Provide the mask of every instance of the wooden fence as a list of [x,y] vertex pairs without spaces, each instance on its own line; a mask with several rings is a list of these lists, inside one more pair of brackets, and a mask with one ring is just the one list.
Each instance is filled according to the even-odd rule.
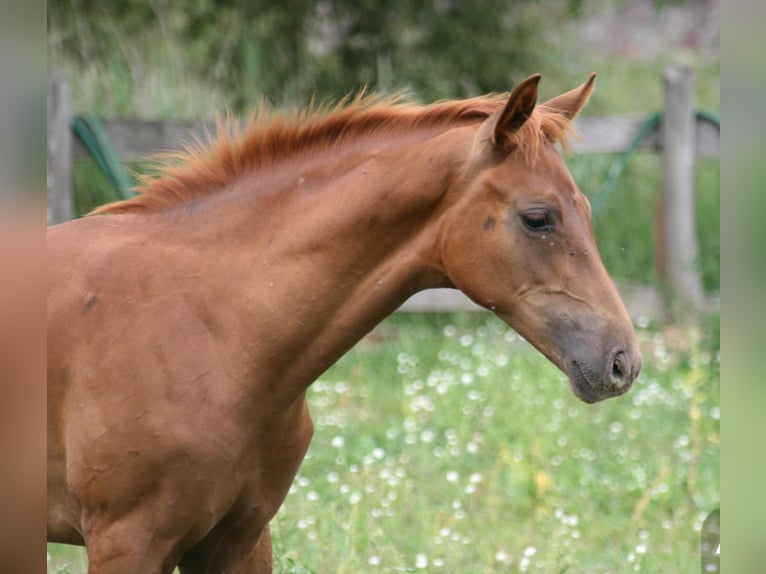
[[[662,182],[656,234],[657,269],[675,294],[694,308],[701,309],[705,304],[700,274],[696,263],[698,250],[695,227],[694,198],[694,158],[719,158],[720,129],[717,124],[695,114],[694,102],[694,75],[690,68],[679,65],[669,67],[664,74],[665,104],[661,120],[638,144],[638,149],[662,154]],[[54,70],[49,72],[48,117],[48,223],[53,224],[71,219],[74,215],[71,185],[72,161],[89,157],[88,151],[72,136],[67,82],[63,75]],[[102,119],[101,123],[121,161],[137,161],[159,151],[175,150],[194,137],[203,138],[214,125],[184,120],[158,121]],[[623,152],[631,145],[646,122],[646,116],[627,115],[604,117],[582,117],[576,121],[583,138],[572,143],[572,151],[578,154]],[[422,292],[412,298],[401,308],[405,311],[473,310],[478,308],[460,293],[440,289]],[[665,315],[663,300],[653,289],[642,286],[621,287],[621,292],[632,315],[658,318]],[[673,214],[666,218],[661,214]]]

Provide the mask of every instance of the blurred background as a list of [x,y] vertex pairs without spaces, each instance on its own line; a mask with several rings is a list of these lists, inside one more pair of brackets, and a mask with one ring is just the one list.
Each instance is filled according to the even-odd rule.
[[[398,314],[386,321],[317,383],[310,398],[317,429],[309,456],[273,527],[277,572],[622,572],[699,571],[699,532],[706,516],[719,505],[720,347],[718,297],[720,286],[720,164],[718,158],[697,158],[694,165],[694,204],[699,272],[705,299],[704,309],[671,314],[636,308],[633,312],[646,364],[635,389],[624,398],[590,407],[578,403],[567,389],[562,375],[492,316],[482,313]],[[529,74],[542,72],[541,101],[580,84],[592,70],[598,73],[597,87],[583,117],[630,115],[644,119],[664,108],[663,74],[668,66],[682,63],[694,72],[694,106],[716,119],[720,112],[719,2],[714,0],[473,0],[321,0],[153,0],[49,0],[48,5],[48,63],[67,80],[72,116],[90,114],[100,118],[208,121],[228,110],[242,115],[264,100],[278,107],[301,107],[313,100],[336,100],[365,86],[377,92],[404,92],[422,103],[506,91]],[[661,155],[640,150],[630,155],[593,220],[596,238],[607,269],[620,285],[666,289],[656,263],[657,217],[661,185]],[[72,188],[77,216],[116,197],[113,183],[93,159],[79,159],[73,163]],[[581,189],[594,200],[601,192],[620,153],[588,153],[565,159]],[[87,563],[83,551],[49,545],[48,572],[85,572]],[[148,170],[149,161],[122,162],[134,174]]]
[[544,74],[547,89],[553,94],[569,88],[594,70],[601,74],[600,85],[589,112],[654,111],[660,104],[661,94],[653,75],[669,61],[684,58],[701,72],[698,95],[701,106],[717,109],[719,56],[718,2],[707,0],[558,0],[526,1],[478,0],[469,4],[447,0],[396,0],[389,2],[338,0],[245,1],[241,0],[170,0],[138,1],[53,0],[48,3],[49,65],[62,67],[71,78],[75,108],[97,114],[148,117],[207,117],[226,106],[240,113],[247,110],[262,97],[276,103],[304,105],[312,96],[339,98],[366,85],[375,90],[407,90],[424,101],[506,91],[517,81],[538,70]]

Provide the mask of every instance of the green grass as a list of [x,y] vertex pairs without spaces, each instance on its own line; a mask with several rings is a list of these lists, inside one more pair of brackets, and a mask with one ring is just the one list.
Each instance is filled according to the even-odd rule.
[[[562,374],[497,320],[485,314],[391,317],[318,380],[308,395],[316,430],[309,453],[287,498],[272,524],[276,573],[437,572],[537,572],[550,573],[697,572],[699,528],[706,514],[719,506],[719,361],[716,317],[699,329],[638,329],[646,366],[629,395],[594,405],[584,405],[573,396]],[[83,555],[62,546],[50,545],[49,572],[84,573]]]

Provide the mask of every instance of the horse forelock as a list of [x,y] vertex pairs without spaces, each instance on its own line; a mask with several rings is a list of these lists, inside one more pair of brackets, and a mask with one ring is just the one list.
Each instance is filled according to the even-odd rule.
[[560,112],[539,104],[532,114],[517,132],[510,136],[510,142],[514,145],[517,152],[523,155],[528,165],[533,166],[540,152],[541,146],[547,141],[561,146],[564,151],[568,153],[570,148],[570,140],[572,136],[579,137],[579,133],[570,119]]
[[[288,112],[273,112],[262,104],[243,124],[232,117],[218,120],[216,134],[208,135],[209,144],[198,140],[184,147],[183,151],[158,155],[155,171],[140,177],[136,197],[98,207],[90,214],[160,211],[215,192],[224,188],[246,174],[266,170],[282,162],[361,138],[387,135],[418,129],[445,127],[482,121],[503,106],[506,96],[491,95],[468,99],[442,102],[425,106],[402,102],[400,95],[387,98],[361,94],[352,99],[346,99],[334,106],[310,106],[303,110]],[[531,166],[535,163],[541,144],[546,140],[560,143],[566,150],[569,134],[574,131],[570,121],[563,115],[539,105],[533,114],[510,139]]]

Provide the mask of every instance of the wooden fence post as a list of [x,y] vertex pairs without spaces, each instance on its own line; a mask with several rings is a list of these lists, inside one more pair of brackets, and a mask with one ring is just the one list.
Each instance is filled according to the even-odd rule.
[[48,224],[60,223],[74,218],[74,208],[71,190],[72,140],[70,125],[69,94],[68,84],[62,70],[48,70],[47,128],[47,218]]
[[662,279],[666,280],[672,292],[682,303],[700,311],[704,306],[704,296],[699,268],[695,215],[694,182],[695,135],[696,120],[694,102],[694,72],[689,66],[679,64],[668,67],[664,73],[665,95],[665,105],[661,127],[662,155],[662,172],[661,195],[658,206],[659,217],[657,249],[657,268]]

